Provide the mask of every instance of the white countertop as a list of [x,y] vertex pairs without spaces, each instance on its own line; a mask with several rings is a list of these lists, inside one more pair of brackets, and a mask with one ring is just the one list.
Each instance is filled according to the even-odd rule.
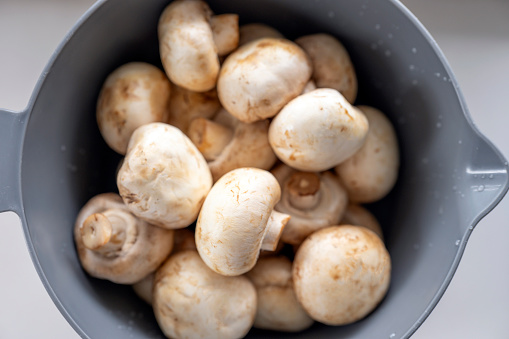
[[[456,76],[476,125],[509,159],[509,109],[507,103],[509,91],[509,1],[500,0],[404,0],[406,4],[429,30],[444,52]],[[505,198],[494,211],[481,221],[471,236],[458,270],[444,296],[430,316],[413,337],[417,339],[432,338],[509,338],[509,247],[506,242],[509,237],[509,198]],[[52,53],[74,23],[94,1],[88,0],[0,0],[0,107],[21,111],[27,103],[37,80]],[[78,338],[78,336],[55,307],[37,275],[28,253],[20,222],[14,213],[2,213],[0,217],[0,266],[2,270],[0,294],[0,338]]]

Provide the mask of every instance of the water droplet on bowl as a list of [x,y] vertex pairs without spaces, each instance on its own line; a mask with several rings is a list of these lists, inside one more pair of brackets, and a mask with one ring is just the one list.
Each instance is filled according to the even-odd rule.
[[442,123],[441,122],[437,122],[436,125],[437,128],[441,128],[442,127]]
[[460,240],[456,240],[455,245],[458,246],[460,245],[461,241]]
[[458,144],[462,144],[462,140],[458,140]]
[[391,333],[389,336],[389,338],[392,338],[390,339],[395,338],[396,334],[395,333]]
[[410,71],[415,70],[415,66],[413,65],[409,65],[409,70],[412,70]]
[[419,82],[415,79],[413,80],[412,81],[412,85],[417,85],[418,83]]
[[333,18],[335,15],[336,14],[332,11],[330,11],[329,10],[328,15],[329,18]]
[[416,54],[417,53],[417,49],[415,47],[413,48],[412,48],[411,52],[412,50],[412,53]]
[[440,77],[442,75],[438,72],[436,72],[435,75],[436,77]]
[[390,50],[386,50],[385,52],[385,56],[387,57],[391,56],[391,51]]
[[387,36],[390,40],[391,39],[393,38],[393,34],[392,33],[388,33]]
[[483,185],[479,185],[477,188],[477,192],[483,192],[485,188],[485,186]]
[[429,160],[428,158],[422,158],[421,160],[423,164],[428,164]]
[[377,24],[374,26],[375,30],[380,30],[381,26],[380,24]]
[[413,246],[414,250],[418,250],[420,248],[419,244],[414,244]]
[[61,149],[62,152],[66,151],[66,147],[67,146],[63,145],[62,144]]
[[491,179],[495,178],[494,177],[493,173],[492,175],[491,173],[488,178]]

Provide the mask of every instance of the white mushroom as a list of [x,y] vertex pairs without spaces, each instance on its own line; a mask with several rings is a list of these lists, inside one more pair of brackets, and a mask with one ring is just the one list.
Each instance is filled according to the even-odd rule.
[[264,257],[259,260],[252,270],[245,274],[255,286],[257,293],[257,311],[253,327],[278,331],[293,332],[301,331],[311,326],[315,322],[306,313],[301,306],[296,298],[293,288],[292,275],[292,264],[289,259],[283,256],[276,257]]
[[170,97],[170,83],[165,74],[158,67],[142,62],[131,62],[118,68],[108,76],[101,89],[97,103],[96,116],[100,132],[109,147],[118,153],[124,155],[132,132],[137,128],[148,123],[163,121],[166,117],[167,107]]
[[362,226],[366,227],[377,234],[383,241],[384,239],[383,232],[381,226],[376,218],[369,210],[362,206],[354,203],[350,203],[347,207],[339,224],[342,225],[351,225]]
[[206,2],[194,0],[172,1],[165,9],[160,17],[158,27],[159,44],[162,63],[167,75],[173,83],[190,90],[199,92],[211,90],[215,87],[220,66],[216,47],[210,23],[212,12]]
[[117,178],[117,184],[120,194],[130,210],[139,217],[157,226],[170,229],[184,228],[194,222],[198,214],[202,204],[212,185],[212,178],[206,161],[194,145],[178,128],[162,123],[153,123],[138,128],[133,134],[129,144],[127,153]]
[[348,192],[351,201],[361,203],[368,203],[377,201],[386,196],[396,183],[399,165],[399,152],[397,139],[395,131],[391,123],[385,115],[380,111],[372,107],[366,106],[357,107],[364,113],[368,120],[370,127],[364,144],[360,150],[349,159],[339,165],[335,169],[345,186]]
[[362,112],[354,107],[337,91],[333,89],[316,89],[294,99],[286,105],[272,121],[269,130],[269,141],[278,158],[288,165],[302,171],[317,172],[329,169],[344,161],[357,152],[363,144],[368,130],[368,121]]
[[217,94],[216,89],[204,92],[194,92],[172,84],[171,96],[168,108],[168,116],[165,122],[178,128],[187,135],[187,131],[192,120],[199,118],[203,118],[210,119],[214,117],[216,113],[221,107]]
[[143,278],[143,279],[132,285],[132,287],[137,296],[147,303],[147,304],[152,305],[153,292],[153,288],[155,276],[155,272],[152,272]]
[[312,70],[310,61],[305,53],[299,46],[292,42],[284,39],[265,38],[253,41],[242,46],[228,56],[222,66],[217,83],[218,96],[223,107],[231,114],[243,122],[249,123],[271,117],[277,114],[282,107],[301,93],[310,78]]
[[243,45],[255,40],[263,38],[274,38],[283,39],[284,37],[280,32],[273,28],[267,25],[260,23],[249,23],[251,24],[246,24],[239,27],[240,38],[239,39],[239,46]]
[[390,284],[391,262],[389,254],[380,238],[373,232],[362,226],[343,225],[345,226],[334,226],[319,230],[311,235],[302,243],[295,256],[292,275],[297,298],[307,313],[315,320],[328,325],[346,325],[362,319],[367,315],[378,305],[385,295]]
[[240,168],[227,173],[216,182],[207,197],[200,212],[196,226],[195,238],[198,251],[205,263],[214,271],[220,274],[229,276],[240,275],[250,270],[256,263],[261,249],[275,251],[282,231],[289,218],[286,214],[279,213],[273,210],[280,197],[281,192],[278,182],[271,173],[264,170],[252,168]]
[[210,23],[213,35],[213,38],[217,48],[218,56],[224,56],[230,53],[238,47],[239,41],[239,35],[238,14],[222,14],[218,15],[212,16]]
[[205,265],[196,251],[189,250],[173,254],[156,273],[153,300],[153,307],[157,322],[165,335],[169,338],[240,338],[245,336],[253,324],[256,311],[256,290],[247,277],[226,277],[213,272]]
[[350,103],[354,102],[357,95],[357,79],[353,65],[348,53],[344,47],[337,39],[330,35],[326,34],[314,34],[298,38],[295,42],[303,48],[309,56],[313,65],[313,78],[318,88],[330,88],[338,90]]
[[308,172],[300,172],[282,164],[271,171],[281,186],[282,193],[281,200],[276,204],[275,208],[278,212],[289,214],[291,218],[284,229],[281,238],[283,242],[294,245],[299,245],[310,234],[319,229],[338,224],[343,215],[348,202],[348,197],[346,191],[342,186],[338,178],[331,172],[314,173]]
[[167,257],[173,246],[173,231],[159,228],[151,225],[144,221],[136,218],[127,208],[119,195],[112,193],[104,193],[91,198],[81,209],[76,219],[74,229],[74,238],[81,265],[91,276],[102,279],[106,279],[119,284],[134,284],[155,270]]
[[268,133],[269,125],[268,121],[259,121],[250,124],[241,122],[226,111],[226,110],[221,109],[213,120],[199,119],[195,119],[191,124],[188,131],[189,136],[208,162],[214,181],[217,181],[221,176],[234,169],[244,167],[253,167],[267,170],[271,168],[276,161],[276,157],[268,141]]
[[[187,250],[196,250],[196,248],[194,236],[194,232],[186,228],[181,229],[174,230],[174,236],[173,249],[170,255],[174,255],[175,253]],[[133,289],[138,296],[143,300],[152,306],[153,294],[153,288],[155,277],[155,272],[152,272],[144,278],[138,282],[132,285]]]

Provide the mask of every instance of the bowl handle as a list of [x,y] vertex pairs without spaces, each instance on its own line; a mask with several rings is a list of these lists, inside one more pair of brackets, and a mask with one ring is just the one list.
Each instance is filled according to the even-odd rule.
[[19,215],[22,209],[21,196],[21,160],[22,144],[27,117],[27,111],[21,112],[16,112],[0,109],[0,212],[9,211],[14,211]]
[[471,161],[469,165],[466,169],[466,190],[470,191],[466,200],[469,202],[461,205],[462,213],[466,221],[470,222],[471,229],[503,199],[509,188],[509,169],[507,161],[499,150],[487,139],[481,135],[476,147],[472,148],[470,157]]

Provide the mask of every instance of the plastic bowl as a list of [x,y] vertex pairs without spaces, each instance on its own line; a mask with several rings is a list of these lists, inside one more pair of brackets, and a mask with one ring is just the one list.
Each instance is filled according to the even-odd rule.
[[[208,2],[216,13],[238,12],[242,23],[263,22],[275,27],[291,39],[310,33],[328,32],[342,41],[350,53],[359,78],[359,96],[355,104],[370,104],[385,112],[396,127],[401,149],[401,167],[399,181],[388,197],[370,207],[380,219],[393,263],[392,282],[387,296],[376,310],[363,320],[349,326],[333,327],[317,324],[301,334],[276,334],[283,337],[302,338],[330,337],[353,338],[408,338],[427,317],[446,289],[457,267],[468,238],[477,222],[499,202],[508,189],[507,162],[496,149],[474,128],[453,75],[437,45],[416,18],[399,1],[315,0],[268,0],[236,1],[220,0]],[[55,53],[40,79],[25,112],[0,111],[0,211],[12,210],[20,216],[33,262],[51,298],[75,330],[84,338],[163,338],[149,306],[136,297],[129,286],[121,286],[89,277],[81,268],[75,251],[72,233],[74,220],[81,206],[95,194],[116,190],[114,172],[120,157],[108,148],[100,136],[95,120],[95,106],[99,90],[106,77],[113,69],[128,61],[146,61],[160,66],[157,39],[157,19],[168,1],[110,0],[97,2],[75,26]],[[251,330],[250,337],[274,337],[274,332]]]

